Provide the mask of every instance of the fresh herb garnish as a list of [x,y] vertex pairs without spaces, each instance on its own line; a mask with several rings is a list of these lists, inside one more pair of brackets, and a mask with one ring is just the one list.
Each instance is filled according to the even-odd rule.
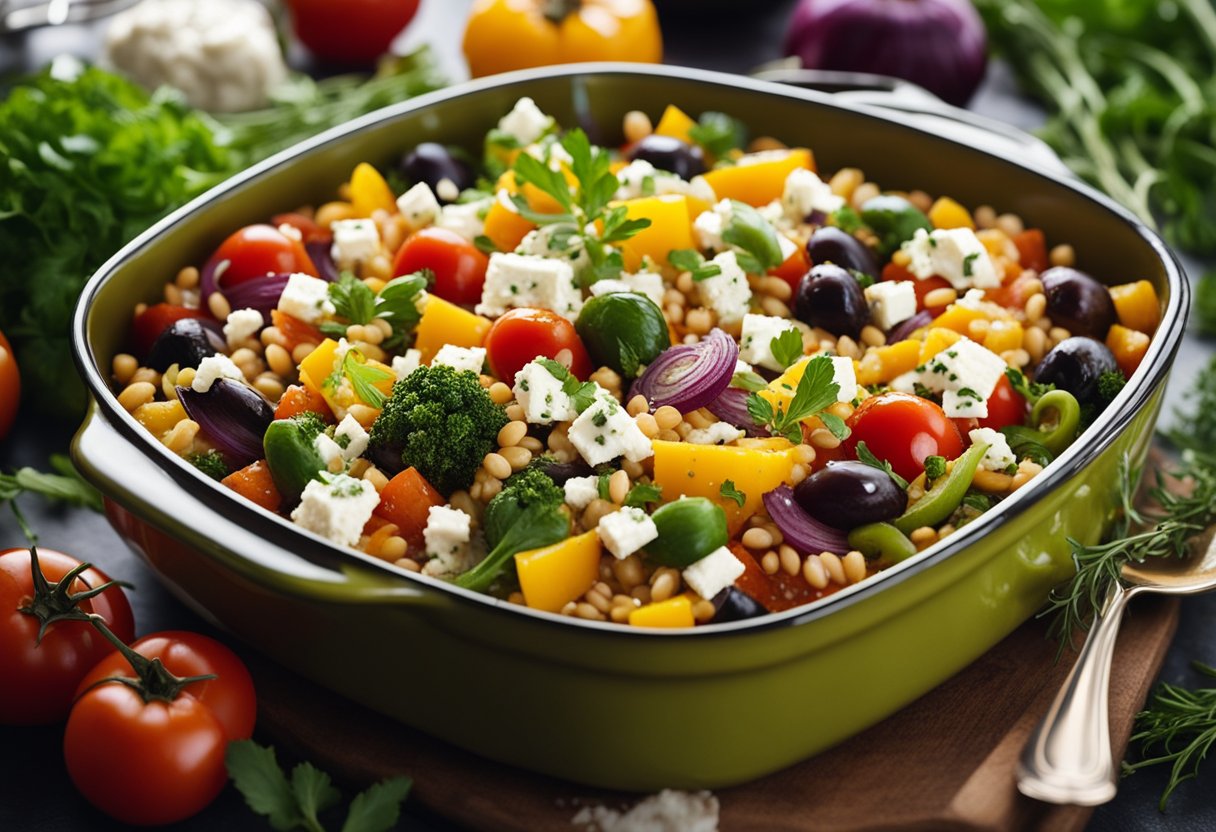
[[848,430],[843,421],[825,410],[837,401],[840,386],[835,380],[832,359],[824,354],[808,360],[787,409],[779,403],[776,408],[766,399],[754,392],[748,396],[747,407],[749,414],[757,425],[768,428],[773,434],[784,436],[794,443],[800,443],[802,439],[801,421],[818,415],[826,428],[839,438],[847,436]]
[[722,239],[735,249],[740,267],[750,274],[762,274],[781,264],[784,259],[775,229],[754,207],[738,200],[731,200],[731,217],[722,232]]
[[384,318],[392,326],[393,334],[382,342],[382,346],[387,349],[401,345],[421,318],[417,305],[420,294],[434,277],[428,268],[410,275],[396,278],[386,284],[378,295],[363,282],[349,273],[343,273],[339,281],[329,285],[329,298],[335,309],[335,313],[343,322],[328,321],[321,323],[319,327],[323,333],[332,337],[343,337],[351,324],[365,325],[377,318]]
[[1028,404],[1033,405],[1048,392],[1055,389],[1055,384],[1030,382],[1021,371],[1013,367],[1007,367],[1005,373],[1014,390],[1026,399]]
[[877,458],[864,441],[859,441],[856,446],[855,452],[859,461],[869,466],[884,471],[903,491],[908,488],[909,483],[895,472],[892,466],[888,461]]
[[480,234],[474,238],[473,243],[476,248],[483,253],[490,254],[497,252],[498,248],[491,238],[484,234]]
[[692,249],[679,249],[668,252],[668,261],[675,268],[681,271],[686,271],[690,273],[694,281],[698,282],[721,274],[721,266],[715,263],[708,262],[700,252]]
[[924,458],[923,462],[926,479],[930,481],[938,479],[946,473],[946,459],[938,455],[931,455]]
[[745,125],[740,121],[721,112],[708,111],[701,114],[697,124],[689,128],[689,137],[705,150],[717,157],[722,157],[732,150],[743,147],[746,141],[747,133]]
[[733,374],[730,386],[746,390],[753,393],[767,388],[767,382],[760,376],[754,372],[744,371],[740,371]]
[[393,374],[386,370],[366,364],[360,351],[351,347],[343,358],[340,374],[349,379],[356,394],[362,401],[377,409],[383,408],[387,397],[375,384],[394,378]]
[[[376,296],[372,289],[350,272],[343,272],[337,282],[329,284],[328,296],[335,309],[336,316],[346,319],[350,324],[365,324],[372,320],[375,310]],[[345,332],[344,325],[341,331]]]
[[973,265],[975,261],[979,256],[979,252],[974,252],[964,256],[962,266],[964,278],[973,276]]
[[845,205],[828,215],[828,224],[836,227],[850,234],[854,234],[858,231],[866,227],[857,211],[850,206]]
[[632,487],[625,498],[624,504],[626,507],[645,508],[646,504],[658,501],[661,498],[662,490],[660,486],[652,484],[639,484]]
[[29,467],[23,467],[10,474],[0,474],[0,502],[12,501],[23,493],[37,494],[51,500],[61,501],[73,506],[88,508],[98,512],[103,510],[101,494],[81,477],[68,457],[62,454],[53,454],[50,458],[50,464],[56,473],[45,473]]
[[720,485],[720,494],[723,498],[731,500],[735,502],[737,506],[742,507],[747,499],[746,493],[738,490],[732,480],[728,479]]
[[773,356],[783,369],[791,366],[804,356],[804,347],[801,333],[796,329],[787,329],[770,340],[770,349]]
[[848,269],[849,274],[854,278],[862,289],[864,289],[874,285],[874,278],[865,273],[855,269]]
[[536,362],[540,364],[556,379],[562,383],[562,390],[571,400],[572,404],[577,412],[581,413],[589,407],[594,402],[597,389],[597,385],[593,382],[579,382],[577,378],[573,376],[565,366],[550,358],[536,358]]
[[597,493],[599,498],[603,500],[610,500],[610,473],[605,472],[599,474],[597,480]]

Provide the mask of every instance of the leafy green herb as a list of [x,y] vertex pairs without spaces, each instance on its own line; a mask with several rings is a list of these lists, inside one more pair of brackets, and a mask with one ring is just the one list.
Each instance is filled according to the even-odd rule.
[[676,269],[689,272],[693,280],[698,282],[721,274],[721,268],[717,263],[708,262],[700,252],[692,249],[677,249],[669,252],[668,261]]
[[577,378],[573,376],[565,366],[552,359],[546,358],[536,358],[536,362],[544,366],[553,377],[562,382],[562,390],[571,400],[576,411],[581,413],[589,407],[594,402],[598,386],[593,382],[579,382]]
[[89,508],[99,512],[103,509],[101,495],[81,477],[68,457],[61,454],[55,454],[50,457],[50,465],[57,473],[45,473],[29,467],[20,468],[12,474],[0,474],[0,502],[11,501],[23,493],[38,494],[50,500],[61,501],[73,506]]
[[639,484],[632,487],[628,493],[623,504],[628,507],[644,508],[648,503],[652,503],[657,501],[661,498],[662,490],[660,486],[652,484]]
[[1183,397],[1187,408],[1175,410],[1173,427],[1165,433],[1171,443],[1180,450],[1205,451],[1209,454],[1216,453],[1216,359],[1199,372],[1192,387]]
[[350,380],[355,392],[358,397],[371,406],[379,409],[383,407],[387,397],[375,384],[394,378],[390,372],[367,364],[359,360],[362,356],[357,349],[349,349],[343,359],[341,372]]
[[828,224],[837,227],[849,234],[853,234],[866,227],[857,211],[850,206],[846,205],[829,214]]
[[944,457],[937,455],[931,455],[924,458],[924,468],[926,479],[930,481],[938,479],[946,473],[946,461]]
[[473,241],[475,247],[484,254],[491,254],[498,251],[496,244],[487,235],[481,234],[475,237]]
[[991,496],[978,491],[969,490],[962,500],[962,505],[969,507],[977,512],[982,513],[991,508],[994,502]]
[[412,274],[395,278],[387,283],[376,297],[374,317],[388,321],[394,333],[382,342],[382,347],[388,349],[400,346],[422,318],[418,305],[421,294],[433,281],[434,275],[428,268]]
[[973,273],[973,266],[974,262],[979,256],[979,252],[974,252],[965,256],[963,260],[963,277],[971,277]]
[[787,409],[779,404],[775,409],[771,403],[754,392],[748,396],[747,407],[749,414],[756,424],[767,428],[774,434],[784,436],[792,442],[799,444],[802,440],[801,421],[817,415],[834,435],[839,429],[847,436],[847,429],[842,421],[823,411],[837,401],[840,386],[834,379],[834,369],[830,356],[820,355],[809,360]]
[[[372,289],[350,272],[343,272],[338,281],[329,285],[328,296],[335,309],[336,315],[345,319],[351,324],[363,325],[371,321],[375,312],[376,296]],[[343,335],[346,329],[342,326]]]
[[[339,804],[341,796],[328,775],[306,762],[295,765],[289,780],[280,766],[273,748],[261,746],[251,740],[229,742],[225,757],[226,766],[234,784],[254,812],[265,817],[274,830],[306,829],[310,832],[326,832],[319,815]],[[397,825],[401,806],[411,790],[412,782],[408,777],[395,777],[372,786],[352,801],[340,832],[387,832]]]
[[881,460],[875,456],[864,441],[859,441],[856,446],[855,452],[859,461],[869,466],[884,471],[901,489],[906,490],[909,484],[907,481],[894,472],[892,465],[887,460]]
[[597,493],[600,499],[605,500],[610,500],[610,483],[611,473],[607,472],[601,472],[597,478]]
[[767,388],[767,382],[760,376],[753,372],[741,371],[733,374],[730,386],[746,390],[753,393]]
[[770,340],[770,350],[775,360],[784,368],[788,368],[801,359],[804,355],[803,351],[804,347],[801,333],[796,329],[787,329]]
[[739,200],[731,200],[731,217],[721,235],[723,240],[735,248],[739,265],[747,272],[753,274],[762,274],[782,263],[783,259],[777,233],[769,222],[763,218],[755,208]]
[[747,138],[747,131],[744,123],[721,112],[708,111],[701,114],[697,124],[688,129],[690,138],[704,149],[715,156],[724,156],[732,150],[743,147]]
[[720,494],[723,498],[731,500],[735,502],[737,506],[742,507],[747,499],[746,493],[738,490],[732,480],[728,479],[720,485]]

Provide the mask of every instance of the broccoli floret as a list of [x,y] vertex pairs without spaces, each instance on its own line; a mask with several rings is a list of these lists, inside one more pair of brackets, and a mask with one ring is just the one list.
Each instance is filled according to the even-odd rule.
[[373,425],[370,434],[368,457],[387,473],[392,474],[413,466],[437,489],[446,495],[471,485],[475,474],[486,454],[496,449],[498,432],[508,421],[504,409],[492,401],[475,373],[439,365],[419,368],[394,385],[391,396]]
[[480,563],[457,578],[456,583],[465,588],[482,591],[488,588],[516,553],[551,545],[560,541],[568,535],[570,527],[569,516],[563,511],[564,492],[541,468],[530,467],[508,478],[499,494],[487,504],[483,520],[483,528],[490,551]]
[[1120,370],[1110,370],[1102,373],[1099,377],[1097,383],[1098,397],[1103,407],[1114,399],[1127,383],[1126,378]]
[[206,475],[216,480],[221,480],[232,472],[227,463],[219,452],[213,449],[202,453],[193,454],[187,457],[188,461]]
[[291,417],[291,421],[295,422],[303,436],[310,442],[314,441],[316,437],[327,430],[328,425],[320,414],[313,411],[304,411]]

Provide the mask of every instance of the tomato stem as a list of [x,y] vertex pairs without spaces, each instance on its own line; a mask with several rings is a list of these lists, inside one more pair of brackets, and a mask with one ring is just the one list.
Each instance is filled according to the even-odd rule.
[[214,673],[187,677],[178,677],[166,668],[158,657],[149,659],[135,651],[121,640],[110,630],[101,616],[89,614],[88,619],[93,625],[126,659],[135,673],[135,677],[123,676],[112,676],[96,681],[88,690],[103,684],[116,683],[125,685],[139,693],[145,703],[156,701],[173,702],[189,684],[218,678]]

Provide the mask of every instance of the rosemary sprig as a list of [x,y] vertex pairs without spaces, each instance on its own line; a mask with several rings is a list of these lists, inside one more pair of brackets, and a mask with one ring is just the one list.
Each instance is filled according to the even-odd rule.
[[[1169,781],[1157,807],[1164,812],[1169,799],[1177,787],[1187,780],[1196,777],[1201,763],[1216,740],[1216,688],[1203,688],[1192,690],[1163,682],[1153,695],[1148,707],[1137,715],[1133,734],[1129,743],[1139,746],[1141,758],[1134,763],[1123,762],[1122,768],[1125,776],[1143,768],[1168,763],[1172,764]],[[1209,677],[1216,677],[1216,668],[1194,661],[1193,668]]]

